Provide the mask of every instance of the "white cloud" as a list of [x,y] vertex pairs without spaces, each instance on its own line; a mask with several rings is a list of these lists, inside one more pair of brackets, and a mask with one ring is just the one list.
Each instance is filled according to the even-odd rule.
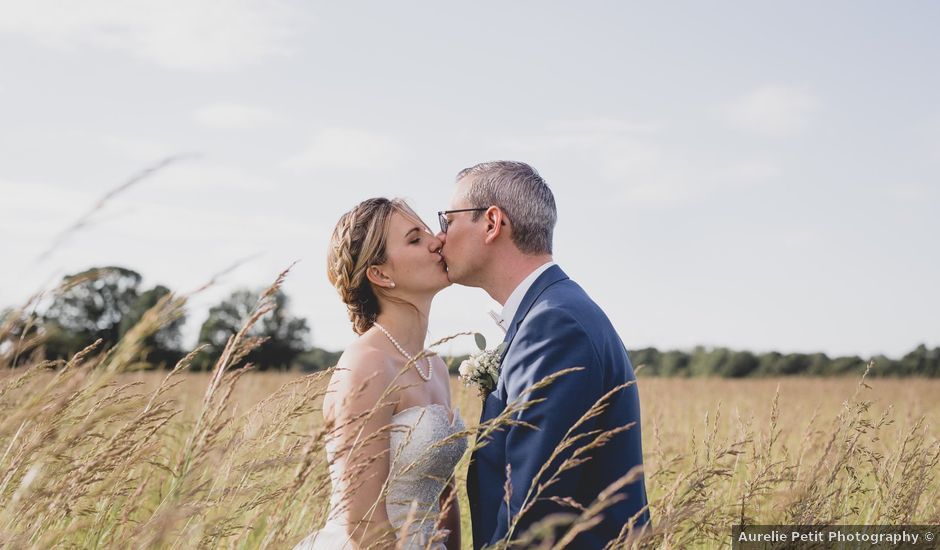
[[[283,264],[309,251],[307,240],[316,223],[306,219],[220,204],[210,194],[193,201],[191,192],[168,191],[165,181],[156,182],[160,189],[143,187],[130,192],[135,195],[116,197],[89,219],[87,224],[63,237],[60,233],[100,198],[100,193],[31,181],[0,181],[0,234],[16,236],[4,250],[10,269],[0,270],[0,307],[16,303],[37,290],[37,286],[51,277],[50,270],[61,268],[71,272],[88,265],[108,263],[128,266],[177,286],[179,290],[190,290],[235,260],[260,251],[274,255],[274,260]],[[260,204],[259,194],[233,193],[244,203]],[[49,257],[37,263],[38,255],[56,242],[60,243]],[[278,264],[265,273],[264,281],[284,265]]]
[[150,187],[159,187],[159,192],[168,194],[201,192],[209,196],[220,193],[247,192],[259,194],[275,192],[278,186],[274,181],[251,173],[239,166],[217,162],[207,159],[196,158],[191,161],[177,163],[156,176],[160,181]]
[[269,110],[260,107],[230,102],[219,102],[199,109],[194,115],[195,122],[208,127],[226,129],[252,129],[269,125],[277,121],[279,117]]
[[145,0],[92,0],[77,2],[62,0],[31,0],[27,2],[0,0],[0,32],[26,35],[43,44],[61,48],[89,45],[118,50],[172,68],[195,70],[216,70],[233,68],[254,62],[268,55],[286,53],[292,25],[297,17],[282,3],[256,0],[165,0],[156,3]]
[[940,195],[937,184],[918,183],[907,182],[903,183],[898,183],[891,185],[887,188],[887,194],[891,197],[902,201],[919,202],[928,201]]
[[763,181],[777,177],[781,175],[781,170],[774,162],[767,159],[748,159],[730,163],[721,175],[729,180],[747,183],[754,183]]
[[96,197],[86,191],[75,190],[66,186],[60,186],[32,181],[20,181],[0,180],[0,195],[3,199],[0,203],[0,231],[6,235],[20,235],[15,241],[23,241],[31,239],[47,240],[62,228],[58,225],[47,223],[36,223],[52,220],[60,220],[60,224],[78,216],[82,211],[91,205]]
[[928,147],[928,160],[938,163],[940,163],[940,120],[937,121],[930,137],[930,144]]
[[242,251],[244,242],[256,243],[292,240],[309,233],[311,224],[299,221],[286,215],[278,216],[253,215],[249,212],[210,208],[203,204],[159,203],[138,204],[130,200],[116,201],[112,211],[134,210],[133,220],[123,220],[112,217],[102,224],[101,229],[120,228],[122,240],[133,242],[152,238],[155,233],[159,234],[162,246],[177,244],[177,248],[193,248],[197,245],[220,247],[230,240],[235,242]]
[[127,159],[142,163],[151,163],[168,156],[173,152],[171,148],[164,144],[156,141],[113,134],[91,134],[89,138],[96,139],[108,149]]
[[726,122],[736,128],[763,136],[778,137],[796,135],[809,126],[811,116],[819,107],[820,101],[812,93],[805,89],[774,86],[767,86],[757,89],[721,107],[721,113]]
[[327,168],[349,169],[370,172],[384,170],[396,167],[404,158],[404,148],[391,138],[372,132],[349,128],[328,128],[318,133],[304,151],[285,161],[284,167],[292,171],[306,172]]
[[607,187],[613,200],[649,204],[668,204],[688,201],[722,189],[760,183],[777,176],[780,169],[769,159],[732,158],[697,148],[691,150],[677,142],[676,135],[667,133],[663,125],[656,123],[636,123],[611,119],[589,119],[548,124],[545,132],[499,140],[496,145],[499,149],[528,157],[552,159],[562,156],[594,172],[585,176]]
[[647,134],[659,132],[663,129],[662,124],[651,122],[637,122],[611,118],[600,117],[575,120],[565,120],[554,122],[549,124],[549,128],[556,130],[567,132],[586,132],[591,133],[604,132],[608,133],[617,132],[626,132],[640,134]]
[[[296,230],[288,216],[280,216],[275,220],[244,215],[251,210],[247,205],[257,203],[272,194],[275,186],[236,167],[207,162],[194,161],[170,166],[108,201],[86,219],[82,227],[74,229],[63,248],[68,249],[73,241],[81,241],[90,232],[102,231],[105,227],[120,227],[120,238],[125,239],[138,232],[141,239],[157,235],[163,240],[174,238],[181,242],[203,236],[223,237],[235,228],[261,235],[267,234],[265,228]],[[17,244],[28,245],[30,261],[61,237],[61,232],[88,213],[109,189],[77,190],[67,186],[31,181],[0,180],[0,234],[17,235]]]

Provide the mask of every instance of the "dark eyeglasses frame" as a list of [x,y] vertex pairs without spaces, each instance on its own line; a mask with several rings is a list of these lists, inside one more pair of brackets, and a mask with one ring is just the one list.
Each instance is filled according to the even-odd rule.
[[447,214],[476,211],[486,211],[490,207],[483,207],[479,208],[472,208],[441,211],[437,212],[441,231],[442,233],[446,234],[449,226],[449,222],[446,217]]

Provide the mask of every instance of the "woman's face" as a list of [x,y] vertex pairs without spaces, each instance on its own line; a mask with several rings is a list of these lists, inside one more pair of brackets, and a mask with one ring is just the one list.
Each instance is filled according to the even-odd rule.
[[398,211],[394,211],[389,221],[386,249],[387,261],[382,268],[395,284],[394,291],[404,294],[421,294],[439,291],[450,284],[447,274],[446,266],[440,253],[442,242],[434,235],[424,223],[404,215]]

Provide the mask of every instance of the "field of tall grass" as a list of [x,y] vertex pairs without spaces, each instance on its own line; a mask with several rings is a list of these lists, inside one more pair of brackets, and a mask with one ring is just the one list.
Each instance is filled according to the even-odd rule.
[[[0,548],[289,548],[324,522],[331,492],[323,444],[335,427],[325,425],[319,410],[328,374],[258,373],[236,367],[255,343],[244,331],[231,339],[212,374],[187,372],[185,359],[173,372],[141,372],[142,341],[180,310],[183,301],[167,297],[111,351],[87,350],[63,365],[31,359],[27,350],[0,355]],[[640,378],[646,481],[654,527],[628,544],[640,548],[729,548],[733,524],[940,524],[940,429],[940,380],[900,379],[866,381],[860,372],[858,378],[830,379],[795,378],[748,380]],[[471,429],[479,419],[480,397],[453,380],[453,398]],[[469,513],[464,489],[467,455],[455,473],[464,520],[463,547],[470,548]],[[271,303],[261,299],[253,321],[268,312]],[[532,547],[560,548],[564,541],[532,542]]]

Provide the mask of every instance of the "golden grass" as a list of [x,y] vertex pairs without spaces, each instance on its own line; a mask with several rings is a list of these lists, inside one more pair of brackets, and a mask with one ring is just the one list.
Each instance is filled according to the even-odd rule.
[[[323,444],[337,427],[325,425],[319,412],[327,374],[262,374],[234,368],[258,342],[242,331],[230,340],[211,375],[186,372],[187,359],[171,372],[136,372],[146,337],[177,314],[183,301],[167,296],[114,349],[101,353],[90,347],[64,365],[54,365],[9,348],[0,357],[0,548],[289,548],[326,520],[330,489]],[[645,548],[727,548],[732,524],[940,524],[940,503],[939,381],[908,379],[863,380],[794,378],[774,380],[640,379],[646,478],[654,527],[618,547]],[[477,393],[452,380],[453,398],[471,429],[476,427],[481,403]],[[468,454],[455,472],[463,516],[463,547],[470,548],[469,516],[464,487]],[[574,529],[585,528],[612,498],[605,493],[575,521]],[[541,538],[531,532],[529,548],[563,548],[567,539]],[[272,308],[269,291],[261,299],[249,325]],[[14,357],[20,357],[18,369],[7,368]]]
[[[177,384],[162,395],[173,405],[149,421],[137,409],[161,388],[166,372],[119,373],[98,393],[99,403],[56,421],[52,417],[79,382],[53,381],[61,388],[37,406],[50,420],[42,432],[29,431],[33,419],[6,416],[0,438],[0,546],[45,548],[57,543],[88,548],[121,546],[254,548],[291,546],[323,520],[328,491],[322,447],[312,449],[309,476],[287,500],[304,446],[323,428],[318,409],[323,382],[293,373],[246,373],[235,385],[222,416],[227,423],[192,476],[173,491],[184,435],[193,431],[212,377],[204,373],[179,373]],[[749,523],[792,523],[804,518],[819,523],[938,523],[940,491],[936,477],[940,380],[877,379],[866,389],[852,379],[798,378],[750,380],[642,378],[639,383],[643,416],[645,464],[654,523],[672,528],[650,542],[651,547],[725,547],[731,525],[744,516]],[[469,426],[479,420],[480,398],[454,379],[453,396]],[[13,391],[20,405],[47,388],[56,376],[46,371]],[[458,469],[457,484],[464,514],[464,548],[471,546],[465,489],[466,458]],[[7,387],[27,373],[24,369],[0,371],[0,387]],[[282,534],[272,537],[268,523],[280,514]],[[311,397],[300,409],[284,404],[301,396]],[[156,430],[156,437],[128,436],[128,432]],[[861,392],[857,406],[845,406],[857,390]]]

